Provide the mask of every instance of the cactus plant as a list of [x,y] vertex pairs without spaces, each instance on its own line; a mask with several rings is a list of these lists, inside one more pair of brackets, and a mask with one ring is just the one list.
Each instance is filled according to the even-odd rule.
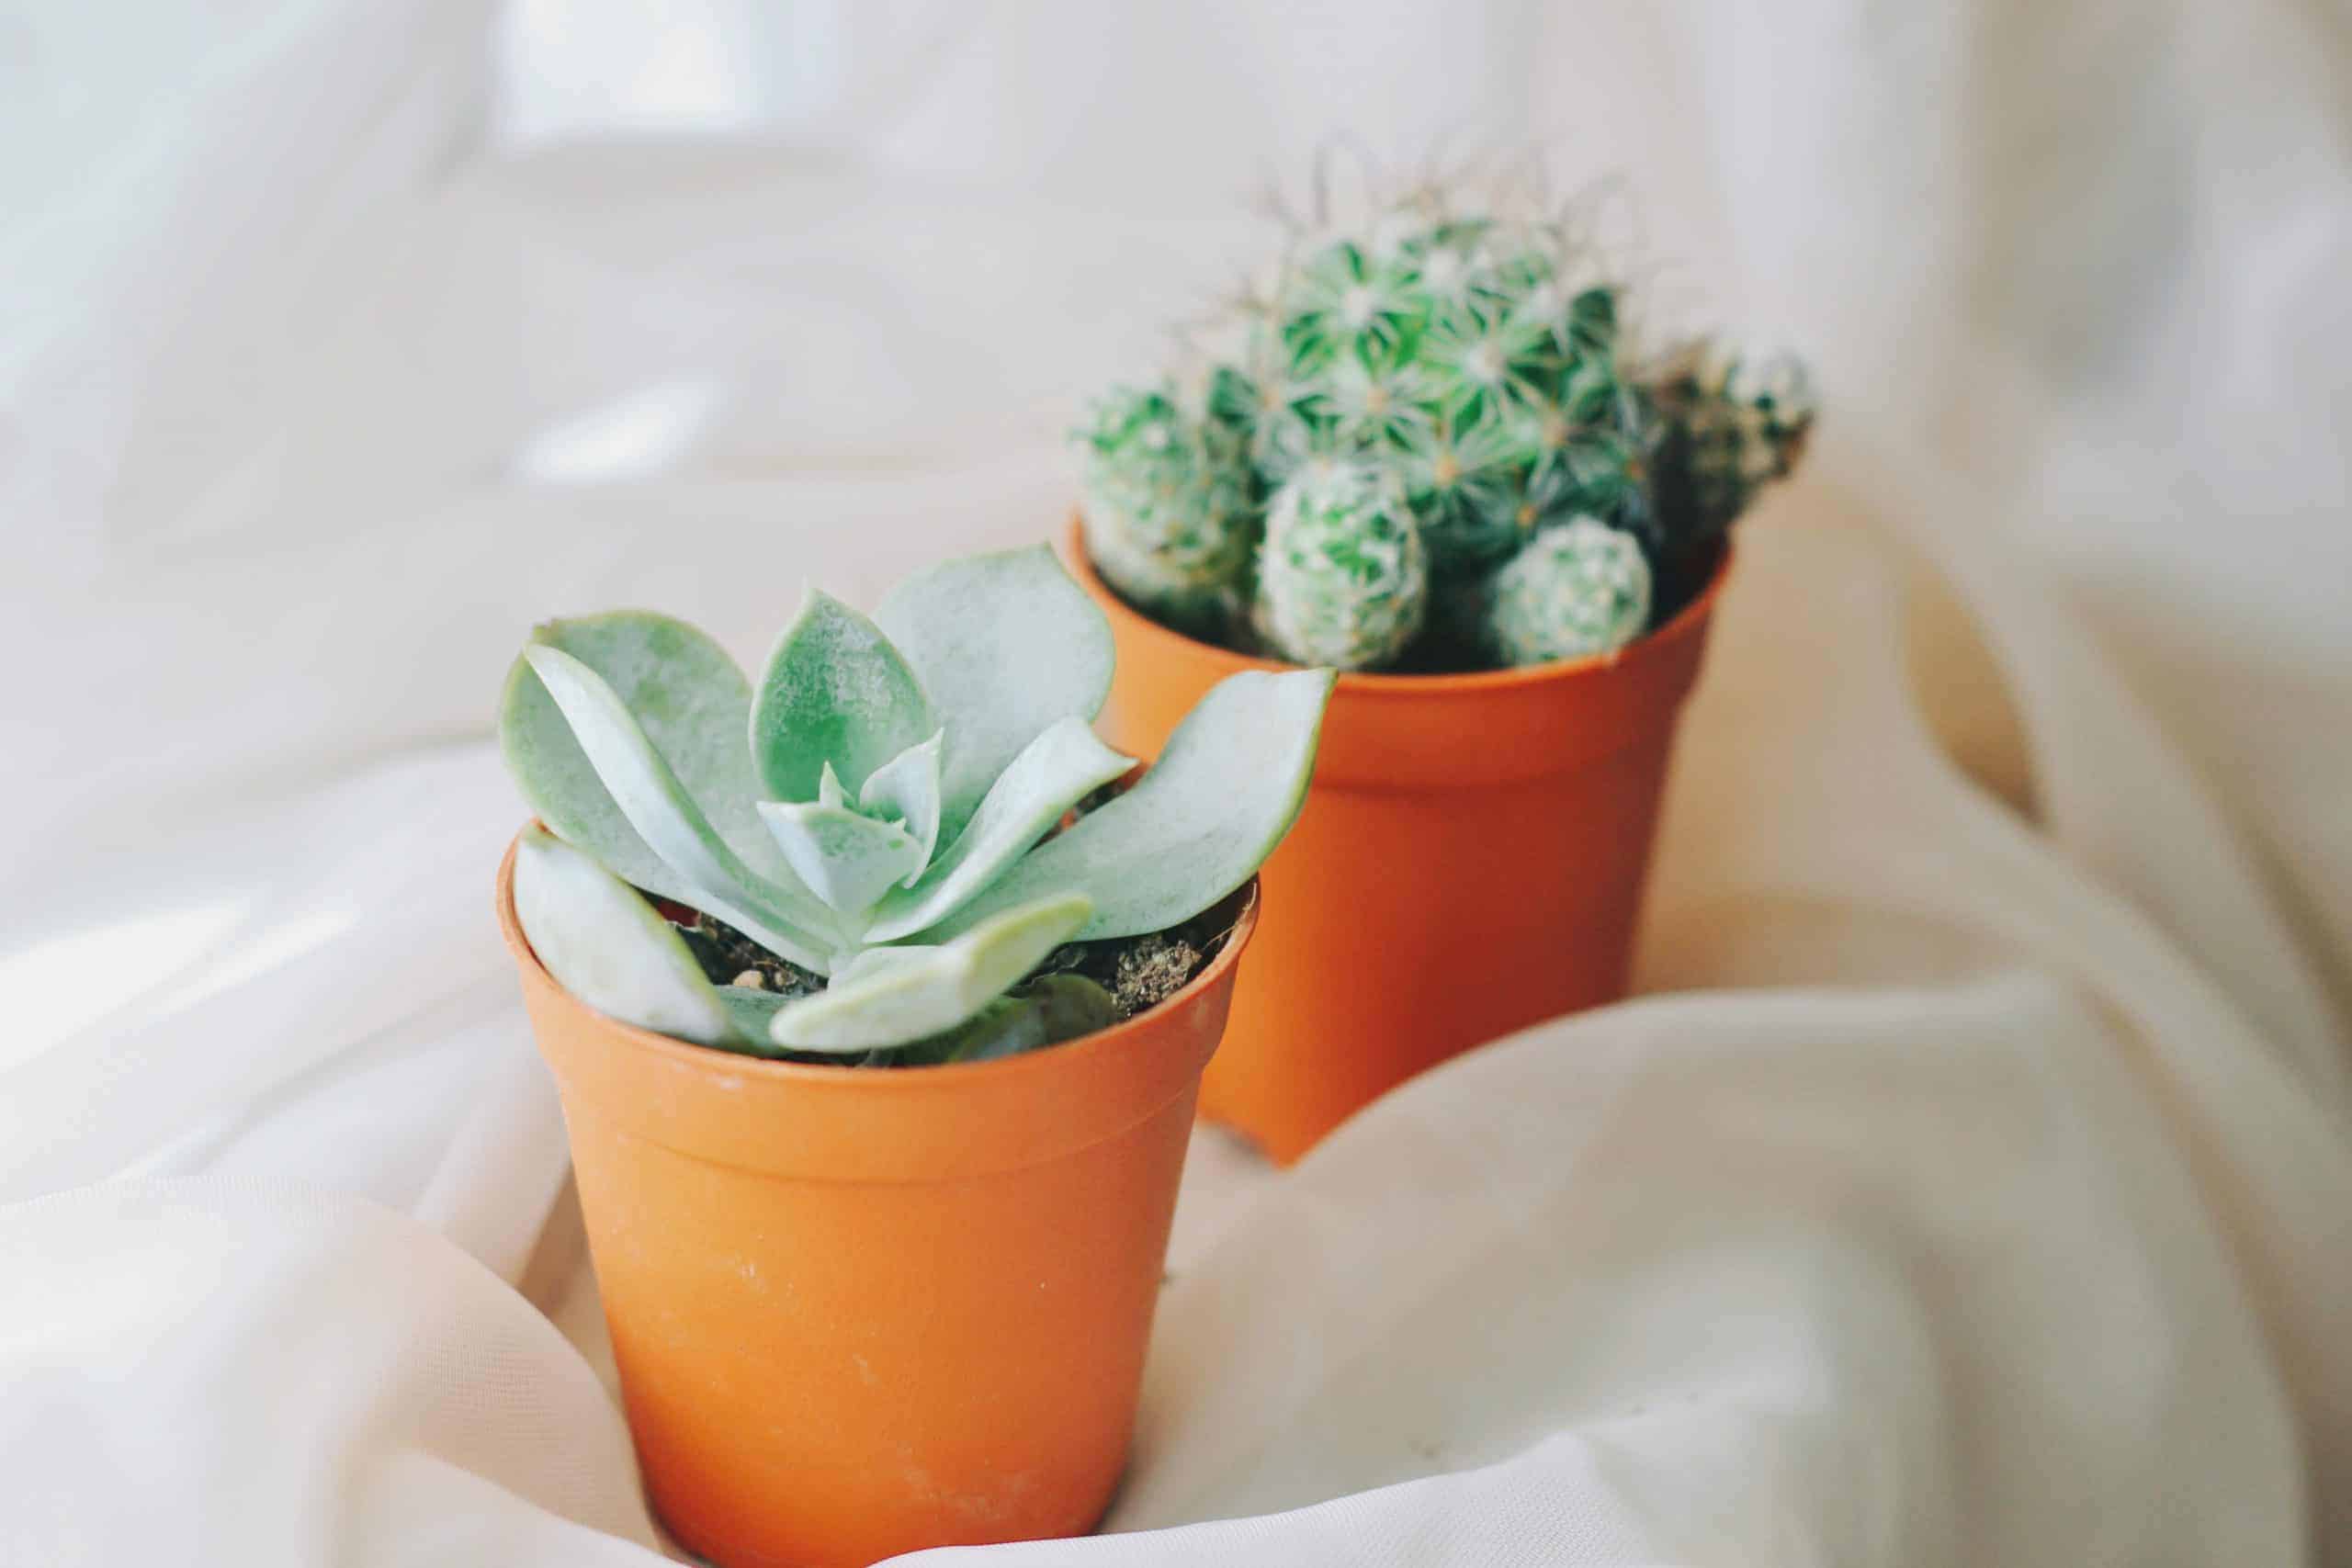
[[[1043,548],[953,561],[916,576],[888,597],[873,618],[814,592],[772,652],[756,690],[712,639],[679,620],[634,611],[539,626],[509,674],[500,720],[506,763],[539,821],[517,844],[515,913],[543,965],[582,1001],[625,1021],[708,1046],[912,1063],[1001,1054],[1099,1026],[1108,1016],[1102,987],[1073,975],[1023,981],[1060,944],[1157,932],[1203,912],[1249,879],[1296,815],[1312,761],[1330,671],[1236,674],[1206,694],[1140,784],[1055,832],[1071,808],[1133,765],[1089,728],[1109,684],[1112,644],[1101,614]],[[807,997],[712,983],[648,895],[702,910],[828,985]]]
[[[1212,640],[1353,670],[1475,657],[1521,662],[1607,650],[1647,629],[1624,613],[1623,550],[1544,543],[1548,535],[1587,523],[1629,535],[1657,583],[1642,615],[1673,602],[1760,486],[1790,471],[1814,413],[1802,370],[1786,359],[1750,365],[1696,342],[1645,356],[1623,319],[1628,297],[1566,224],[1546,219],[1455,214],[1425,191],[1376,214],[1361,231],[1325,235],[1284,260],[1195,380],[1206,389],[1196,412],[1180,412],[1172,391],[1109,400],[1080,436],[1082,514],[1090,552],[1108,582],[1147,613]],[[1307,507],[1298,478],[1347,470],[1403,503],[1351,506],[1363,533],[1351,548],[1340,509]],[[1566,600],[1541,609],[1530,598],[1544,584]]]
[[1608,652],[1634,639],[1646,623],[1653,595],[1649,564],[1633,536],[1589,518],[1578,518],[1538,536],[1496,574],[1487,624],[1505,663],[1518,665]]
[[1335,466],[1303,468],[1278,493],[1269,510],[1266,541],[1258,571],[1256,613],[1266,639],[1302,661],[1348,668],[1374,666],[1395,660],[1420,631],[1427,606],[1428,575],[1420,530],[1396,483],[1361,467]]
[[1667,437],[1658,460],[1657,488],[1679,522],[1678,533],[1687,544],[1712,541],[1736,519],[1763,486],[1788,474],[1800,456],[1815,411],[1810,381],[1802,365],[1783,355],[1754,362],[1727,354],[1713,344],[1685,344],[1656,377],[1654,397],[1664,411]]
[[1171,382],[1143,390],[1117,389],[1098,401],[1083,442],[1086,470],[1081,510],[1098,568],[1125,596],[1176,624],[1203,624],[1230,611],[1252,547],[1251,488],[1238,434],[1202,409],[1182,409]]

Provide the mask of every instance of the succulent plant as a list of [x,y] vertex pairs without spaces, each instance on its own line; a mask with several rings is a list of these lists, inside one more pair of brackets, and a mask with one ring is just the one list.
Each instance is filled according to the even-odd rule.
[[[1590,247],[1557,220],[1450,214],[1440,196],[1424,191],[1377,214],[1363,228],[1303,243],[1247,301],[1201,376],[1201,412],[1158,423],[1174,394],[1157,393],[1146,428],[1165,428],[1182,480],[1152,492],[1194,497],[1173,547],[1168,514],[1132,504],[1131,400],[1113,403],[1083,439],[1082,505],[1090,547],[1107,581],[1149,613],[1211,639],[1361,670],[1399,661],[1419,636],[1439,658],[1538,660],[1593,612],[1585,603],[1525,615],[1540,582],[1589,593],[1570,558],[1601,559],[1589,544],[1528,554],[1548,534],[1585,521],[1630,535],[1660,584],[1649,604],[1670,603],[1759,486],[1788,472],[1814,413],[1810,393],[1792,360],[1751,367],[1693,343],[1657,357],[1641,352],[1624,319],[1628,290],[1602,274]],[[1303,513],[1298,476],[1346,469],[1384,477],[1404,505],[1356,508],[1366,532],[1351,570],[1336,570],[1346,525],[1329,507]],[[1646,627],[1602,615],[1612,635],[1630,641]],[[1487,620],[1508,603],[1520,617],[1509,632]],[[1507,594],[1499,577],[1524,559]]]
[[1428,605],[1428,572],[1420,530],[1394,480],[1353,465],[1303,468],[1284,485],[1269,508],[1265,538],[1258,569],[1255,611],[1261,634],[1277,651],[1301,663],[1361,669],[1393,661],[1420,631]]
[[[700,1043],[742,1050],[935,1060],[996,1054],[1097,1026],[1107,1017],[1100,987],[1071,975],[1023,983],[1062,943],[1157,932],[1203,912],[1249,879],[1296,815],[1311,765],[1330,671],[1236,674],[1205,695],[1140,783],[1056,831],[1075,806],[1133,765],[1090,729],[1111,677],[1112,646],[1102,616],[1043,547],[948,562],[900,584],[872,617],[812,592],[752,686],[717,643],[682,621],[634,611],[537,626],[506,682],[500,730],[509,769],[541,823],[519,841],[514,887],[517,917],[544,966],[582,1001],[625,1021]],[[829,984],[806,997],[713,983],[648,895],[693,907]]]
[[1647,623],[1653,599],[1649,564],[1634,536],[1589,518],[1579,518],[1539,535],[1495,575],[1487,616],[1497,651],[1507,663],[1517,665],[1609,652],[1634,639]]

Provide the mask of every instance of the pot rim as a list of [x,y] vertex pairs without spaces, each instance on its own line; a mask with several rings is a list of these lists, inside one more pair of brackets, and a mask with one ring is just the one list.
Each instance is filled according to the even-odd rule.
[[501,860],[496,881],[496,903],[501,933],[513,958],[569,1004],[594,1016],[628,1046],[692,1070],[742,1074],[776,1083],[804,1086],[810,1091],[858,1098],[958,1090],[987,1080],[1009,1084],[1023,1077],[1043,1077],[1068,1070],[1149,1032],[1156,1014],[1189,1005],[1236,964],[1254,931],[1263,902],[1258,874],[1217,902],[1240,897],[1234,922],[1218,952],[1180,990],[1139,1013],[1076,1039],[997,1059],[899,1069],[875,1069],[779,1060],[684,1041],[631,1024],[594,1009],[564,987],[540,962],[520,926],[512,889],[520,829]]
[[[1729,574],[1735,551],[1733,538],[1725,533],[1706,582],[1667,623],[1613,651],[1498,670],[1438,673],[1338,672],[1336,694],[1372,699],[1484,694],[1571,681],[1600,674],[1689,639],[1704,628]],[[1254,671],[1276,672],[1307,668],[1286,661],[1239,653],[1171,629],[1134,607],[1100,578],[1087,551],[1082,519],[1074,512],[1065,536],[1065,561],[1106,613],[1147,640],[1166,645],[1179,656],[1218,667],[1221,675]]]

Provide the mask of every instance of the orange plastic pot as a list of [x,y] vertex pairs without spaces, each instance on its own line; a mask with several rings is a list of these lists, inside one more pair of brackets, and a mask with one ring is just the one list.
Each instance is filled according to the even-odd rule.
[[[1727,551],[1697,597],[1664,626],[1611,656],[1463,675],[1341,675],[1329,705],[1310,793],[1296,824],[1261,873],[1270,906],[1250,970],[1238,984],[1225,1042],[1202,1087],[1203,1114],[1238,1128],[1274,1159],[1289,1164],[1356,1110],[1412,1076],[1466,1049],[1550,1017],[1622,998],[1678,714],[1699,671],[1711,614],[1730,566]],[[1126,605],[1095,576],[1075,524],[1066,547],[1073,572],[1111,618],[1117,671],[1099,728],[1113,746],[1149,758],[1211,685],[1238,670],[1278,668],[1166,629]]]
[[1081,1534],[1105,1511],[1128,1450],[1146,1346],[1201,1075],[1221,1036],[1241,951],[1255,927],[1255,886],[1237,897],[1235,931],[1204,971],[1169,1002],[1086,1039],[994,1062],[888,1071],[782,1063],[706,1049],[621,1024],[563,991],[532,953],[513,911],[511,849],[498,878],[498,909],[535,1032],[560,1087],[583,1215],[632,1432],[653,1508],[683,1545],[724,1568],[847,1568],[919,1548]]

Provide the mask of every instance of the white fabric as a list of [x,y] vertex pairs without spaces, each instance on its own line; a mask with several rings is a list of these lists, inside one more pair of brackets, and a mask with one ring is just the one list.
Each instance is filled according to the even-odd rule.
[[[1055,441],[1076,395],[1151,353],[1158,325],[1250,251],[1243,188],[1341,125],[1418,149],[1451,134],[1542,139],[1565,181],[1622,168],[1689,290],[1806,347],[1830,405],[1808,476],[1751,519],[1672,784],[1640,968],[1648,998],[1534,1030],[1424,1077],[1277,1176],[1213,1133],[1196,1139],[1118,1535],[922,1558],[989,1563],[2352,1562],[2352,536],[2342,366],[2352,362],[2352,32],[2318,4],[1616,7],[696,6],[718,48],[589,52],[711,71],[766,141],[548,142],[579,99],[492,100],[481,6],[254,0],[238,11],[43,5],[0,51],[0,1564],[658,1562],[615,1405],[553,1106],[489,918],[490,872],[519,814],[485,736],[497,675],[532,618],[628,601],[679,610],[752,655],[808,575],[865,600],[919,559],[1057,529],[1069,484]],[[533,0],[495,36],[553,50],[595,7]],[[659,124],[666,86],[613,99]],[[667,8],[605,6],[659,32]]]

